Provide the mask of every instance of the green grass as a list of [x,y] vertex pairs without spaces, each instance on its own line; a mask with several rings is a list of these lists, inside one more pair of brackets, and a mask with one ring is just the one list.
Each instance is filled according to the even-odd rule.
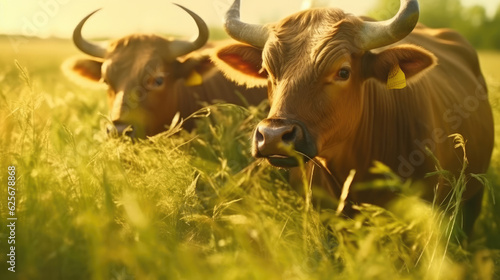
[[[262,108],[245,109],[229,105],[210,107],[210,116],[199,118],[199,129],[191,133],[172,129],[149,140],[133,143],[106,138],[105,130],[107,109],[103,91],[86,89],[71,83],[61,74],[59,67],[63,60],[76,52],[67,41],[31,41],[22,46],[19,53],[14,53],[5,38],[0,43],[0,176],[0,241],[0,279],[458,279],[460,275],[478,273],[499,259],[495,250],[500,249],[500,177],[499,136],[487,178],[492,187],[484,201],[484,210],[476,230],[478,238],[465,249],[447,240],[455,236],[449,227],[450,221],[416,198],[408,196],[395,203],[391,212],[368,204],[360,206],[361,213],[352,220],[337,216],[334,211],[309,208],[303,197],[289,186],[284,172],[252,159],[248,151],[253,126],[264,116]],[[16,201],[16,274],[7,270],[7,199],[7,168],[14,164],[17,170]],[[494,66],[500,64],[500,53],[480,54],[492,67],[486,70],[497,127],[500,122],[500,72]],[[494,255],[481,261],[473,252],[480,251]],[[408,184],[395,183],[404,190],[412,187]],[[376,171],[390,174],[382,165]]]

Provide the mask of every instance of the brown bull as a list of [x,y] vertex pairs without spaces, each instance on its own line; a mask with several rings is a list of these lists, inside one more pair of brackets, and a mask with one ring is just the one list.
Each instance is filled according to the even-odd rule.
[[[386,164],[404,178],[428,181],[423,197],[431,202],[435,197],[438,203],[445,201],[452,187],[441,178],[424,179],[426,174],[435,170],[436,162],[425,153],[427,146],[438,159],[442,167],[457,175],[462,167],[463,151],[455,148],[451,134],[460,133],[466,140],[466,151],[469,163],[466,173],[486,173],[492,152],[494,134],[492,114],[488,99],[486,85],[480,70],[476,52],[462,36],[450,29],[430,29],[417,24],[419,12],[417,0],[402,0],[398,14],[388,21],[377,22],[347,14],[338,9],[315,9],[302,11],[273,24],[263,26],[244,23],[239,18],[239,0],[236,0],[226,15],[226,30],[233,38],[247,44],[237,44],[220,49],[216,57],[228,76],[241,83],[268,85],[268,95],[271,107],[268,117],[257,126],[253,140],[253,155],[258,158],[265,158],[273,165],[284,168],[298,166],[297,153],[306,161],[315,158],[331,175],[326,186],[332,195],[339,197],[341,185],[347,178],[350,170],[356,169],[355,183],[374,179],[369,170],[375,160]],[[470,177],[465,194],[465,228],[469,231],[480,210],[483,185]],[[353,188],[347,199],[354,203],[367,202],[383,206],[396,195],[387,190],[357,191]],[[434,191],[438,182],[436,197]]]
[[[139,137],[151,136],[164,131],[178,111],[181,118],[186,118],[201,108],[203,102],[211,103],[217,101],[223,101],[240,105],[256,105],[266,98],[266,89],[247,89],[228,80],[215,67],[207,54],[191,53],[205,45],[208,39],[208,29],[204,21],[192,11],[179,5],[195,20],[199,30],[199,35],[197,39],[191,42],[168,39],[153,35],[130,35],[115,41],[104,47],[87,41],[82,38],[81,30],[86,21],[97,11],[90,14],[81,21],[74,30],[73,39],[76,46],[83,52],[95,58],[93,59],[80,59],[72,63],[72,70],[80,75],[97,82],[102,81],[108,85],[108,97],[110,112],[110,117],[119,135],[125,133],[130,136]],[[188,129],[192,128],[192,123],[187,122],[184,127]]]

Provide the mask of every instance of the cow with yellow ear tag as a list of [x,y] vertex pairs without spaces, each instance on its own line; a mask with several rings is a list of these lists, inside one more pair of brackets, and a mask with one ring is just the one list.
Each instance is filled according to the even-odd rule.
[[[466,155],[468,163],[465,173],[481,174],[487,172],[494,143],[493,119],[485,81],[480,70],[476,50],[460,35],[451,29],[430,29],[418,23],[419,7],[417,0],[402,0],[398,13],[391,19],[380,22],[350,14],[335,8],[309,9],[289,16],[275,23],[263,25],[245,23],[240,20],[240,1],[236,0],[226,14],[225,29],[230,36],[241,42],[218,50],[215,59],[228,77],[240,83],[249,85],[268,84],[269,114],[256,128],[253,139],[253,157],[265,159],[274,166],[285,168],[297,167],[300,161],[318,161],[326,171],[328,182],[323,182],[323,187],[338,198],[344,181],[355,169],[354,184],[376,178],[369,170],[376,161],[388,166],[402,178],[425,182],[422,198],[440,205],[449,199],[453,187],[440,176],[425,177],[429,173],[435,171],[436,161],[427,153],[428,148],[443,168],[458,177]],[[464,206],[463,227],[469,232],[480,211],[484,186],[471,176],[462,197]],[[353,204],[368,203],[384,206],[399,194],[389,190],[357,190],[352,187],[347,198],[346,212]],[[466,151],[455,147],[454,138],[447,136],[460,134],[466,141]]]

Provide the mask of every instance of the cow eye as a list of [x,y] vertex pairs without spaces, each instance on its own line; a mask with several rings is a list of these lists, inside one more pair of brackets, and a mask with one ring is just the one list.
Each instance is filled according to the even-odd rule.
[[160,76],[155,78],[154,79],[154,85],[158,87],[163,85],[164,81],[164,77]]
[[148,89],[155,89],[159,88],[163,86],[165,82],[165,78],[163,75],[159,75],[157,76],[153,76],[147,79],[146,84],[146,85]]
[[337,79],[343,81],[345,81],[349,79],[350,75],[350,69],[348,68],[341,68],[337,74]]

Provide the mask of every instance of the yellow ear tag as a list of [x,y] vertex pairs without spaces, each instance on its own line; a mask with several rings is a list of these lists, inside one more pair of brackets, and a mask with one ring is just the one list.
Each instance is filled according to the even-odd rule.
[[186,78],[185,85],[188,86],[194,86],[201,85],[203,81],[203,79],[201,75],[196,71],[193,70],[187,79]]
[[389,73],[388,76],[387,85],[387,89],[402,89],[406,87],[406,80],[404,72],[400,68],[399,64],[396,64]]

